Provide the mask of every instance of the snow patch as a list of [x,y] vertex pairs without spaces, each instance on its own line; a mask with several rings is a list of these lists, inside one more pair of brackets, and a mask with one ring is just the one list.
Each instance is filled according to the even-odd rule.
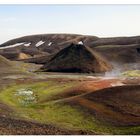
[[12,45],[1,47],[0,48],[1,49],[11,48],[19,46],[24,44],[26,42],[21,42],[23,43],[17,43]]
[[43,44],[45,43],[45,42],[41,40],[42,41],[40,41],[34,46],[38,47]]
[[83,42],[81,41],[78,42],[79,45],[83,45]]
[[51,46],[52,44],[52,42],[50,42],[49,41],[48,46]]
[[30,43],[25,43],[24,46],[26,47],[28,47],[32,44]]

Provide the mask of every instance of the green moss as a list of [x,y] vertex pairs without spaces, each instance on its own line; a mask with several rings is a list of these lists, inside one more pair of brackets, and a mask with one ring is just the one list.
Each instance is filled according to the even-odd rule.
[[18,100],[18,96],[14,95],[16,94],[18,90],[23,89],[28,89],[32,90],[37,99],[37,102],[39,102],[43,100],[44,101],[50,99],[51,101],[51,97],[52,97],[59,94],[72,87],[75,85],[75,82],[64,83],[60,83],[56,81],[57,82],[53,81],[48,81],[46,82],[40,82],[32,84],[17,85],[12,86],[2,91],[0,95],[1,99],[5,101],[7,103],[11,105],[11,104],[17,106],[19,106],[20,105]]
[[0,92],[0,101],[8,105],[14,109],[14,112],[13,117],[26,119],[29,120],[34,120],[43,123],[50,123],[58,126],[61,127],[69,129],[81,130],[92,131],[98,134],[139,134],[140,130],[140,126],[136,127],[116,127],[100,122],[96,119],[95,119],[93,115],[88,114],[78,106],[71,106],[67,104],[61,103],[55,103],[50,100],[46,102],[40,103],[42,102],[38,102],[25,106],[21,105],[19,101],[15,95],[18,89],[25,88],[33,89],[32,90],[36,96],[37,94],[38,101],[39,101],[45,98],[45,100],[56,95],[58,95],[68,89],[74,86],[75,86],[75,82],[67,83],[60,83],[56,81],[48,81],[46,82],[41,82],[27,85],[23,85],[17,86],[15,85],[4,90]]
[[129,77],[140,77],[140,70],[129,70],[131,71],[127,71],[121,74],[124,76]]

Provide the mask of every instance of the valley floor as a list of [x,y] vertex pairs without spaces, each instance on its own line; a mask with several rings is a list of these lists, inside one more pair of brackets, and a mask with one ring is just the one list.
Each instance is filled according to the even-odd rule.
[[[115,78],[111,78],[100,76],[85,75],[75,74],[41,73],[35,74],[6,74],[1,76],[0,83],[0,134],[13,134],[46,135],[54,135],[58,134],[67,135],[83,135],[89,134],[93,135],[104,134],[140,134],[140,101],[139,103],[140,95],[140,78],[127,78],[121,77]],[[100,95],[100,92],[104,94]]]

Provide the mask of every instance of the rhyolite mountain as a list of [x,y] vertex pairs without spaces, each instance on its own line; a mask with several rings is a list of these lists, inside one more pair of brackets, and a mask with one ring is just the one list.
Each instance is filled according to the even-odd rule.
[[[56,53],[62,49],[66,47],[70,44],[72,43],[76,43],[82,40],[83,41],[86,43],[94,41],[98,39],[98,37],[92,36],[87,36],[71,34],[44,34],[40,35],[37,35],[27,36],[19,38],[14,39],[6,42],[0,45],[0,55],[2,55],[8,58],[10,58],[10,57],[14,60],[20,60],[19,56],[18,55],[19,53],[23,53],[29,55],[29,58],[39,57],[41,56],[48,55]],[[11,51],[11,56],[10,54]],[[14,58],[13,56],[14,54]]]
[[95,51],[94,51],[88,47],[81,44],[73,44],[73,43],[68,46],[68,47],[63,49],[59,52],[47,63],[41,68],[43,71],[58,72],[73,72],[90,73],[95,73],[104,72],[108,71],[112,69],[112,66],[101,56]]
[[127,63],[136,63],[136,66],[140,61],[140,36],[128,37],[119,37],[105,38],[101,38],[94,36],[83,35],[71,34],[41,34],[39,35],[34,35],[26,36],[10,40],[0,45],[0,55],[1,55],[11,60],[20,60],[26,62],[34,63],[39,64],[44,64],[50,60],[57,53],[63,49],[67,47],[72,43],[78,44],[78,42],[82,41],[84,45],[89,47],[94,50],[98,52],[105,58],[114,66],[119,65],[124,65]]

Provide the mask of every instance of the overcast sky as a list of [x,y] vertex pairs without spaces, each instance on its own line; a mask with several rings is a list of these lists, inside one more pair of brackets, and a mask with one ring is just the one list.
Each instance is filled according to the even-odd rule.
[[51,33],[69,33],[82,34],[93,35],[101,37],[122,36],[131,36],[140,35],[140,5],[0,5],[0,44],[7,40],[26,35],[34,34]]

